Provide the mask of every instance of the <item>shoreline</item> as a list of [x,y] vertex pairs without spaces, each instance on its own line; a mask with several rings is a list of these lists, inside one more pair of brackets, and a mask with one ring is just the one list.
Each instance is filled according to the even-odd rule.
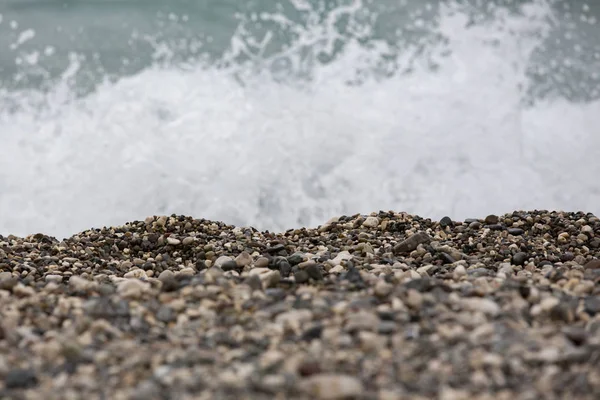
[[591,214],[541,211],[516,211],[512,214],[456,222],[447,217],[436,221],[404,213],[384,212],[335,218],[316,228],[299,228],[276,234],[185,216],[153,217],[120,226],[85,231],[60,241],[42,234],[0,237],[0,398],[76,399],[85,397],[118,399],[339,398],[380,399],[473,399],[600,398],[600,235],[600,220]]

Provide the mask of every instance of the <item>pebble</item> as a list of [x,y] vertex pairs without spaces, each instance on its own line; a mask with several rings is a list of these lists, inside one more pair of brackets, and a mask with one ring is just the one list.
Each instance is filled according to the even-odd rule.
[[182,243],[181,242],[179,239],[177,239],[172,237],[168,237],[167,239],[167,243],[171,245],[176,246]]
[[244,251],[238,255],[235,259],[235,261],[238,267],[242,268],[252,264],[253,260],[249,253],[245,251]]
[[443,228],[450,227],[448,226],[453,226],[453,222],[451,218],[447,216],[444,216],[440,221],[440,226]]
[[374,228],[378,227],[379,223],[380,223],[378,218],[376,217],[370,216],[365,219],[365,220],[362,224],[362,226],[369,228]]
[[397,211],[335,217],[318,229],[306,227],[276,233],[177,215],[153,217],[119,226],[85,231],[60,241],[41,234],[25,237],[0,237],[0,398],[59,398],[47,395],[59,392],[61,398],[276,398],[357,399],[436,398],[451,399],[474,398],[595,398],[600,391],[600,379],[596,379],[600,325],[600,220],[590,214],[540,211],[518,211],[505,215],[455,222],[446,217],[438,221]]
[[512,256],[512,263],[515,265],[521,266],[524,265],[528,258],[528,256],[526,253],[522,252],[518,252]]
[[341,400],[351,398],[356,398],[363,395],[364,391],[363,385],[356,377],[347,375],[335,374],[317,374],[303,380],[300,384],[300,389],[309,396],[322,400]]
[[410,237],[394,246],[394,253],[407,253],[412,251],[416,249],[419,244],[423,244],[431,242],[431,237],[422,231],[411,236]]

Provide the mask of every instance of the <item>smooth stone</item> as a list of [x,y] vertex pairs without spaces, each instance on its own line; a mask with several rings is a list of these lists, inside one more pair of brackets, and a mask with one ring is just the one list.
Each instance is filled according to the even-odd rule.
[[507,230],[509,234],[516,236],[522,235],[524,234],[524,230],[520,228],[508,228]]
[[219,256],[214,263],[214,267],[218,267],[220,268],[227,262],[234,261],[231,257],[227,256]]
[[481,222],[477,221],[472,221],[474,222],[469,223],[469,228],[476,230],[480,229],[482,225]]
[[242,268],[251,264],[252,264],[252,258],[248,252],[244,251],[238,255],[235,259],[235,261],[238,267]]
[[511,260],[514,265],[518,265],[520,266],[524,265],[528,258],[528,256],[526,253],[522,252],[518,252],[512,256],[512,260]]
[[485,224],[490,225],[498,224],[499,221],[499,217],[495,215],[488,215],[484,220]]
[[182,240],[182,244],[186,246],[190,245],[194,242],[194,238],[192,237],[187,237]]
[[445,227],[453,226],[454,224],[451,218],[447,216],[444,216],[440,221],[440,223],[439,223],[442,228],[447,228]]
[[52,275],[46,275],[45,277],[45,281],[48,282],[61,283],[63,279],[63,276],[61,275],[54,275],[50,274]]
[[167,244],[175,246],[181,244],[181,241],[178,239],[172,237],[168,237],[167,240]]
[[269,259],[265,257],[260,257],[255,261],[254,266],[257,268],[264,268],[268,267],[269,263]]
[[374,228],[378,227],[380,222],[378,218],[373,216],[368,216],[362,224],[362,226],[369,228]]
[[223,271],[233,271],[238,269],[238,265],[236,261],[232,260],[228,260],[221,264],[220,266]]

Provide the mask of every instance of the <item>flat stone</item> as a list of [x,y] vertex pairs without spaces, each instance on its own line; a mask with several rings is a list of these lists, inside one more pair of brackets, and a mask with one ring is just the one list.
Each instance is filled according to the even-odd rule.
[[424,232],[420,232],[415,234],[403,241],[395,245],[393,249],[395,253],[407,253],[412,251],[416,249],[419,244],[425,244],[431,242],[431,237]]

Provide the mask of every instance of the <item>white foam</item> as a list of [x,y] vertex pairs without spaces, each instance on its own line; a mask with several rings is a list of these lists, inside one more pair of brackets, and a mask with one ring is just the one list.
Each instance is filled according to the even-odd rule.
[[[277,230],[304,225],[315,226],[334,215],[389,209],[404,210],[435,218],[448,214],[454,218],[477,217],[519,209],[560,209],[599,212],[600,196],[600,164],[596,160],[600,140],[594,129],[600,125],[600,103],[574,104],[560,100],[549,100],[528,108],[521,103],[529,54],[540,39],[529,34],[532,29],[543,33],[546,8],[537,4],[522,17],[502,15],[493,23],[467,28],[464,15],[444,10],[440,30],[449,37],[450,58],[439,58],[442,67],[435,73],[417,64],[412,74],[385,79],[371,79],[359,86],[346,84],[356,66],[369,65],[382,49],[367,50],[352,42],[333,64],[315,67],[312,81],[301,87],[276,82],[267,74],[246,75],[243,87],[229,70],[199,67],[191,70],[154,67],[114,83],[105,83],[85,98],[74,100],[66,83],[73,69],[51,93],[0,94],[22,106],[21,112],[0,111],[0,233],[30,234],[39,231],[63,237],[84,229],[122,223],[150,215],[178,213]],[[37,107],[41,95],[48,107]],[[408,63],[409,52],[398,63]],[[445,49],[430,48],[434,55]]]

